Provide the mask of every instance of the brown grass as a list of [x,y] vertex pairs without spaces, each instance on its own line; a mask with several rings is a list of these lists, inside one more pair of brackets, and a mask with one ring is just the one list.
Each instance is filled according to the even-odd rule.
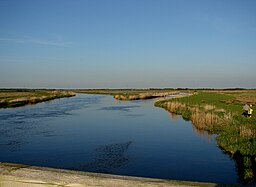
[[[232,96],[235,98],[232,100],[227,102],[233,103],[231,102],[238,102],[243,104],[247,103],[251,104],[256,105],[256,90],[249,90],[243,91],[245,90],[242,90],[238,91],[219,91],[217,92],[219,93]],[[216,92],[218,91],[216,91],[214,91]]]
[[207,113],[198,109],[196,111],[192,113],[191,118],[192,123],[194,124],[197,129],[202,130],[206,130],[213,127],[213,125],[218,124],[220,123],[221,119],[219,116],[213,113]]
[[256,138],[256,127],[248,124],[244,124],[246,125],[241,125],[239,128],[239,132],[240,136],[245,137]]
[[118,94],[114,95],[114,98],[118,100],[133,100],[148,99],[160,97],[165,97],[169,95],[177,94],[177,92],[147,92],[143,93],[139,93],[123,94],[125,93],[121,94]]
[[213,105],[209,105],[207,104],[203,106],[203,107],[205,111],[209,111],[214,109],[217,108]]
[[0,99],[14,98],[17,97],[29,97],[33,95],[33,93],[31,92],[0,92]]
[[233,117],[231,113],[224,114],[224,116],[222,116],[218,115],[216,111],[220,111],[213,105],[205,105],[201,106],[197,105],[193,106],[189,106],[185,104],[175,101],[171,102],[171,101],[165,103],[165,107],[169,112],[180,113],[187,110],[187,111],[191,112],[191,116],[190,119],[196,128],[200,130],[209,130],[213,128],[217,125],[226,125],[232,122]]
[[184,110],[186,107],[186,105],[178,102],[167,102],[167,107],[166,105],[167,110],[171,111],[169,112],[174,112],[178,110]]
[[32,104],[36,103],[50,100],[58,98],[66,97],[70,97],[75,96],[75,93],[70,91],[42,91],[38,90],[36,91],[16,92],[0,92],[0,107],[9,107],[20,106],[28,104]]

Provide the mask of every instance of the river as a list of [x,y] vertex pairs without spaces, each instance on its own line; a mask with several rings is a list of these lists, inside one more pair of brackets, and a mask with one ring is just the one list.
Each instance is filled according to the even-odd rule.
[[38,104],[15,108],[0,109],[0,162],[8,162],[67,169],[123,175],[180,180],[223,183],[228,184],[238,183],[237,171],[235,162],[218,148],[216,141],[216,136],[203,132],[197,131],[189,121],[185,121],[182,117],[171,114],[162,109],[153,106],[155,100],[122,101],[118,101],[110,96],[80,94],[71,98],[64,98]]

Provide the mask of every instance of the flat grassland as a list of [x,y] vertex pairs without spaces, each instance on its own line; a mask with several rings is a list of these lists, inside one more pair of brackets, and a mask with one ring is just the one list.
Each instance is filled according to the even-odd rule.
[[25,90],[19,89],[3,89],[5,90],[0,90],[0,108],[15,107],[21,106],[29,104],[35,104],[37,103],[51,100],[64,97],[70,97],[75,96],[75,93],[70,91],[66,91],[48,90],[33,90],[23,89]]

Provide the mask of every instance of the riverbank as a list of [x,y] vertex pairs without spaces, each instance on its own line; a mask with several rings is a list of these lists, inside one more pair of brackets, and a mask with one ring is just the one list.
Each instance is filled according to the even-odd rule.
[[148,186],[153,186],[157,187],[164,186],[168,187],[175,186],[181,186],[186,187],[193,186],[210,187],[217,186],[217,184],[211,183],[207,183],[191,182],[183,181],[167,180],[147,178],[135,177],[123,176],[104,174],[84,172],[67,170],[59,169],[55,169],[43,167],[30,166],[26,165],[5,163],[0,163],[0,186],[3,187],[41,187],[48,186],[46,187],[57,186],[69,187],[74,186],[78,187],[87,186],[103,186],[107,187],[124,186],[128,187],[141,186],[147,187]]
[[256,102],[256,91],[251,90],[249,91],[244,90],[242,91],[201,91],[189,97],[180,98],[176,98],[169,100],[156,101],[155,106],[163,108],[170,112],[181,115],[186,120],[190,120],[198,130],[207,131],[212,134],[218,134],[217,141],[220,148],[231,156],[237,163],[239,178],[246,183],[252,183],[256,181],[256,128],[256,118],[254,114],[250,119],[242,115],[242,109],[244,104],[247,103],[252,104],[254,111],[256,110],[255,106]]
[[26,89],[24,90],[20,89],[16,90],[12,89],[10,90],[0,90],[0,108],[5,108],[23,106],[29,104],[34,104],[42,102],[49,101],[55,99],[67,97],[71,97],[76,95],[74,92],[70,91],[49,90],[30,90]]

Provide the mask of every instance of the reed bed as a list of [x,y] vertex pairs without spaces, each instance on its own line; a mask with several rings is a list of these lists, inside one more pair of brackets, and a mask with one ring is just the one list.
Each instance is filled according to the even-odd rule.
[[170,101],[165,103],[163,107],[170,112],[183,115],[184,118],[191,120],[193,124],[197,129],[202,130],[212,130],[215,126],[220,125],[224,125],[228,124],[232,121],[232,117],[231,113],[224,114],[223,116],[219,115],[219,109],[215,111],[216,107],[212,105],[201,105],[203,106],[198,105],[192,106],[176,101]]
[[244,137],[247,138],[245,137],[249,138],[247,137],[252,138],[256,138],[256,126],[254,125],[244,124],[246,125],[241,125],[239,128],[239,133],[241,137]]
[[38,91],[33,91],[21,92],[21,94],[14,92],[16,93],[11,92],[9,95],[8,92],[2,93],[0,95],[1,95],[0,104],[0,108],[14,107],[21,106],[28,104],[33,104],[37,103],[51,100],[59,98],[67,97],[71,97],[77,95],[73,92],[69,91],[44,91],[36,90]]
[[118,94],[114,95],[114,98],[118,100],[137,100],[150,99],[160,97],[165,97],[169,95],[177,94],[177,92],[148,92],[150,93],[144,92],[146,93],[133,93],[125,94],[127,93]]

